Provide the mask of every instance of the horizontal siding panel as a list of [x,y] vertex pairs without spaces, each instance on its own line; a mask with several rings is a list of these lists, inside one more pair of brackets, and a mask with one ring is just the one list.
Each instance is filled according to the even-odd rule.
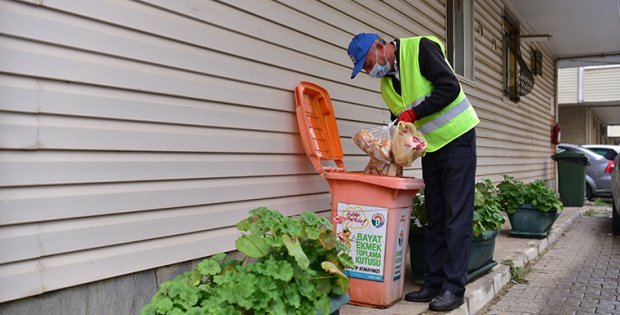
[[234,202],[288,196],[323,193],[329,191],[324,179],[316,175],[298,176],[259,177],[251,180],[241,178],[153,182],[70,186],[40,186],[25,188],[3,188],[0,209],[1,224],[5,225],[101,215],[107,215],[150,210]]
[[579,68],[559,68],[558,71],[558,97],[558,104],[573,104],[578,102],[578,88],[579,90],[578,76]]
[[[226,104],[125,91],[115,89],[54,81],[11,76],[0,74],[0,110],[34,113],[38,112],[68,116],[91,117],[185,125],[285,132],[289,133],[298,131],[294,110],[294,101],[291,94],[290,103],[285,106],[270,108],[239,107]],[[332,101],[336,117],[345,117],[349,120],[364,121],[375,121],[380,118],[389,116],[387,108],[381,108],[362,106],[340,101]],[[238,119],[241,115],[245,119]]]
[[[319,2],[295,2],[290,6],[284,1],[248,1],[228,0],[223,3],[212,1],[193,2],[191,7],[181,2],[174,2],[162,0],[147,0],[146,3],[190,17],[261,40],[285,47],[309,56],[333,62],[348,69],[350,61],[344,50],[351,36],[345,31],[336,29],[328,23],[317,23],[317,19],[321,18],[327,21],[334,21],[344,17]],[[316,13],[313,17],[304,12],[303,7]],[[293,46],[289,43],[297,43],[301,44]],[[279,24],[278,28],[272,25]]]
[[249,210],[263,206],[289,214],[298,214],[303,211],[324,212],[330,209],[331,196],[327,194],[315,195],[207,206],[168,209],[164,210],[79,219],[74,219],[4,227],[0,229],[0,264],[96,248],[205,231],[226,227],[231,227],[247,217]]
[[0,151],[0,187],[92,183],[148,181],[197,179],[286,175],[295,174],[314,174],[315,172],[308,158],[304,155],[241,155],[221,154],[205,155],[170,153],[166,154],[146,153],[116,153],[72,152],[58,151],[28,152],[22,151],[14,152]]
[[560,111],[559,122],[562,127],[561,142],[570,143],[582,144],[586,143],[585,135],[586,117],[586,110],[585,106],[562,106]]
[[102,150],[200,152],[245,153],[286,153],[299,154],[304,152],[300,143],[298,134],[292,134],[236,130],[229,130],[218,128],[203,128],[197,127],[125,122],[83,118],[79,119],[56,116],[38,115],[39,125],[39,148],[73,150]]
[[0,265],[9,262],[13,262],[31,258],[39,257],[41,253],[41,249],[39,241],[39,230],[37,225],[31,224],[27,225],[21,225],[4,227],[0,227]]
[[234,242],[238,235],[238,230],[230,228],[212,231],[196,233],[161,239],[79,252],[42,258],[37,260],[0,265],[0,283],[10,283],[15,285],[9,290],[0,290],[0,303],[40,293],[117,276],[204,257],[227,250],[234,246]]
[[[0,78],[0,109],[24,112],[33,112],[82,117],[96,117],[138,121],[159,122],[172,124],[230,128],[286,132],[297,132],[298,128],[294,120],[294,113],[253,108],[233,106],[208,102],[148,95],[131,95],[116,90],[55,82],[40,82],[40,87],[36,90],[26,89],[5,84],[11,79],[5,76]],[[34,94],[39,98],[23,108],[24,101],[16,101],[20,96]],[[63,85],[70,87],[68,91],[62,91]],[[244,115],[244,120],[237,119],[240,115]]]
[[6,56],[0,60],[0,72],[14,73],[24,75],[100,85],[118,88],[152,92],[162,94],[244,105],[250,105],[258,103],[281,104],[282,108],[290,108],[293,103],[293,94],[289,91],[279,91],[233,81],[225,81],[211,77],[148,65],[138,65],[134,63],[50,46],[45,46],[4,37],[0,37],[0,55]]
[[[339,78],[347,84],[331,90],[333,98],[353,100],[357,103],[373,106],[380,103],[380,98],[377,92],[370,92],[350,87],[350,67],[334,66],[332,62],[326,63],[316,58],[300,54],[294,55],[291,49],[278,45],[272,45],[261,39],[256,39],[213,26],[210,22],[184,18],[166,11],[136,3],[124,2],[122,6],[112,1],[99,1],[91,6],[84,6],[73,1],[57,0],[46,2],[46,6],[100,20],[132,30],[138,30],[123,36],[128,30],[115,28],[111,31],[92,37],[112,41],[122,41],[127,44],[101,46],[90,41],[83,42],[84,37],[76,37],[79,41],[69,44],[80,49],[92,47],[94,51],[98,49],[116,55],[134,54],[128,58],[158,58],[164,61],[154,61],[168,68],[179,63],[186,63],[182,67],[192,72],[203,69],[207,74],[262,85],[275,80],[280,87],[290,92],[300,80],[311,80],[326,87],[334,83],[331,78]],[[183,57],[166,58],[173,49],[168,47],[180,47],[176,50],[196,52],[185,56],[190,56],[189,60],[206,55],[216,59],[201,58],[193,65],[185,62]],[[113,63],[124,68],[133,68],[137,66],[134,62],[124,66],[121,60],[108,60],[104,63]],[[286,46],[304,45],[306,37],[297,37],[297,41]],[[158,37],[144,38],[144,29]],[[255,98],[248,96],[244,98],[244,91],[239,91],[237,95],[246,100]],[[66,43],[67,37],[63,32],[57,40]],[[366,77],[368,84],[374,88],[377,83]],[[176,77],[190,77],[190,73],[176,74]],[[209,86],[218,87],[210,82],[204,82],[203,87]],[[337,57],[347,58],[345,49]],[[162,53],[145,55],[144,50]],[[232,94],[220,101],[230,102]],[[128,77],[127,83],[140,82]],[[234,81],[229,80],[218,85],[232,84]],[[249,86],[248,90],[255,90],[259,86]],[[320,78],[324,76],[331,79],[328,82]],[[243,21],[244,17],[228,21]],[[71,21],[65,14],[61,19]],[[96,30],[107,26],[98,24]],[[86,58],[72,57],[72,61]],[[209,53],[217,47],[217,53]],[[126,14],[117,14],[120,9]],[[271,27],[282,28],[272,23]],[[207,49],[196,50],[196,46]],[[167,41],[162,41],[159,37],[164,37]],[[156,71],[164,71],[159,66]],[[112,31],[116,36],[108,35]],[[126,87],[133,89],[132,84]],[[28,36],[44,36],[45,34]],[[117,76],[125,76],[121,72]],[[154,41],[159,44],[149,44]],[[89,59],[96,57],[88,55]],[[126,46],[133,49],[121,48]]]
[[37,80],[32,79],[26,80],[19,77],[0,74],[0,110],[5,111],[9,111],[33,113],[37,112],[40,99],[38,96],[38,90],[39,88]]
[[0,290],[0,303],[12,300],[35,295],[45,292],[40,271],[40,262],[35,260],[10,264],[0,265],[0,282],[2,285],[2,290]]
[[[390,40],[390,37],[395,37],[412,36],[416,34],[412,31],[400,26],[401,21],[404,25],[406,22],[394,17],[393,18],[399,23],[395,23],[387,19],[373,11],[357,3],[353,3],[350,1],[320,1],[322,2],[346,16],[351,16],[350,20],[344,20],[344,22],[354,23],[358,24],[359,29],[353,33],[366,32],[376,32],[383,36],[385,40]],[[363,21],[365,25],[360,22]]]
[[[404,15],[402,19],[411,19],[415,23],[419,24],[422,28],[426,27],[434,33],[443,38],[446,32],[445,19],[446,19],[445,10],[445,4],[437,1],[423,2],[415,2],[400,0],[384,0],[385,3]],[[422,35],[422,33],[414,33],[418,35]]]
[[22,115],[4,112],[0,111],[0,138],[0,148],[11,149],[35,149],[39,147],[38,138],[38,134],[39,130],[37,124],[37,117],[30,115]]
[[584,68],[584,102],[595,102],[616,101],[620,101],[620,67],[598,67],[594,68]]
[[509,173],[505,172],[493,174],[486,175],[482,178],[487,178],[496,183],[500,182],[504,179],[504,175],[511,176],[520,181],[527,183],[548,178],[552,176],[551,170],[547,169],[542,169],[540,170],[533,170],[525,172],[513,172]]
[[[502,147],[490,145],[486,146],[480,145],[478,142],[477,147],[477,152],[478,156],[489,157],[497,157],[517,159],[546,158],[551,156],[550,151],[543,151],[545,150],[537,151],[522,150],[510,146],[506,147]],[[487,143],[492,144],[492,141],[487,141]],[[479,167],[483,165],[478,165]]]
[[[417,10],[413,10],[411,6],[399,1],[391,1],[381,2],[373,0],[355,0],[360,6],[364,7],[372,12],[381,16],[388,20],[398,20],[398,25],[402,27],[406,31],[397,33],[391,34],[394,38],[407,37],[414,35],[435,35],[444,39],[445,27],[435,22],[443,22],[443,20],[436,21],[423,14],[420,14]],[[424,10],[423,3],[417,4]],[[388,42],[392,38],[383,38]],[[438,14],[433,16],[439,18]]]
[[[534,170],[531,165],[513,165],[507,166],[502,166],[500,167],[491,165],[478,167],[476,171],[479,174],[486,174],[486,176],[496,175],[500,175],[514,173],[519,173],[535,171]],[[541,165],[541,161],[537,161],[537,165]],[[550,161],[542,161],[542,163],[548,162]]]

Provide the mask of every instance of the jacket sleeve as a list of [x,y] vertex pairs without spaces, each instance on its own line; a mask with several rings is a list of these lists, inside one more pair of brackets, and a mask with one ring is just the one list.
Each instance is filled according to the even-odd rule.
[[460,92],[460,84],[455,74],[444,57],[443,53],[439,45],[425,38],[421,38],[419,46],[419,61],[421,74],[433,84],[434,88],[430,95],[426,97],[424,101],[414,108],[417,119],[427,116],[440,111],[453,102],[458,96]]

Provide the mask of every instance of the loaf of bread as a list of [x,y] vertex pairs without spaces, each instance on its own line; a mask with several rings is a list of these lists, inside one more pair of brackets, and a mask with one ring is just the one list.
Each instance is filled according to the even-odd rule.
[[[370,157],[370,161],[364,169],[364,173],[371,174],[389,176],[403,176],[403,168],[393,163],[393,157],[391,151],[392,141],[388,127],[379,127],[386,129],[374,134],[373,132],[366,130],[362,130],[353,136],[353,140],[356,145]],[[374,135],[378,133],[378,137]]]

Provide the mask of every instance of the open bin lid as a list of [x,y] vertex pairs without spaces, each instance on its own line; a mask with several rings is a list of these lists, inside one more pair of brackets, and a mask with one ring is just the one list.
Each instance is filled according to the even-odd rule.
[[312,83],[303,81],[295,88],[296,111],[300,134],[303,146],[315,169],[322,176],[326,170],[334,170],[333,168],[325,167],[321,164],[321,160],[331,160],[335,162],[336,166],[335,171],[344,172],[343,155],[340,138],[330,97],[326,89]]
[[[312,83],[303,81],[295,88],[296,112],[301,138],[304,149],[318,173],[329,181],[351,181],[362,182],[398,190],[418,190],[424,187],[424,183],[421,179],[353,173],[347,173],[343,163],[343,155],[340,138],[330,97],[326,89]],[[335,161],[336,167],[324,167],[321,163],[322,159]]]

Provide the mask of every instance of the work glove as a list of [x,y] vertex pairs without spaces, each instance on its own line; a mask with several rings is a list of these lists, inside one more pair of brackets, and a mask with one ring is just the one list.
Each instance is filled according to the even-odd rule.
[[416,116],[414,111],[410,109],[411,110],[404,110],[398,117],[398,122],[403,121],[412,123],[416,120]]

